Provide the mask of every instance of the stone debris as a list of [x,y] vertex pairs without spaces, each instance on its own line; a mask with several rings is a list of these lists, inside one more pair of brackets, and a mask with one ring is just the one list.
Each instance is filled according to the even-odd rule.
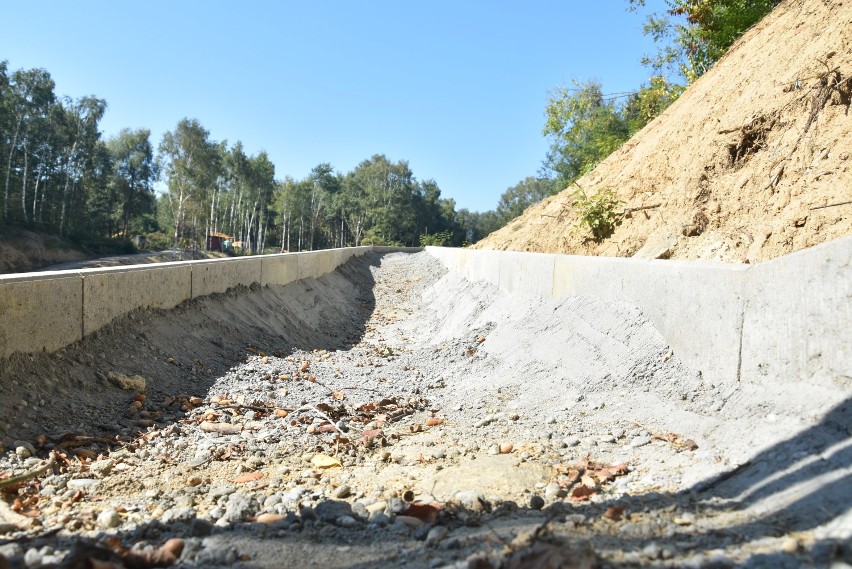
[[[510,299],[489,285],[458,280],[425,253],[365,256],[318,280],[295,284],[305,304],[319,291],[342,290],[359,308],[332,324],[307,311],[299,317],[306,336],[252,338],[229,348],[239,354],[236,362],[208,376],[201,363],[174,350],[156,360],[146,382],[126,383],[117,372],[106,376],[123,391],[120,414],[68,410],[81,428],[2,442],[6,450],[0,458],[0,481],[36,468],[50,451],[60,457],[51,470],[0,494],[0,562],[15,567],[65,566],[95,558],[118,567],[179,565],[183,567],[244,566],[581,567],[660,563],[670,566],[721,564],[796,566],[843,560],[843,549],[817,548],[818,543],[835,543],[831,533],[817,540],[812,529],[781,537],[754,524],[733,535],[724,528],[750,519],[735,511],[730,478],[712,482],[712,475],[725,477],[738,446],[723,446],[728,435],[708,406],[723,393],[679,362],[659,335],[633,307],[587,299],[567,299],[553,303]],[[155,367],[193,379],[178,390],[156,378]],[[703,479],[715,489],[696,498],[692,484]],[[226,343],[204,343],[218,354]],[[26,518],[33,526],[25,528],[14,522]],[[722,412],[736,413],[734,400]]]

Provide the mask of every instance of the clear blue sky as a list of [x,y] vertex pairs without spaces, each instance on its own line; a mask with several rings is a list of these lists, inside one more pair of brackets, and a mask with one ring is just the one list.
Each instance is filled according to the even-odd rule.
[[[275,164],[277,177],[304,177],[317,163],[328,162],[342,173],[380,152],[392,160],[407,159],[417,179],[433,178],[457,206],[481,211],[494,208],[502,191],[538,171],[548,146],[541,134],[548,89],[568,84],[572,78],[601,80],[607,93],[634,89],[648,78],[638,59],[655,49],[641,31],[643,15],[627,12],[627,0],[573,1],[434,0],[260,1],[179,0],[138,2],[91,0],[29,2],[0,0],[0,13],[5,23],[0,38],[0,60],[7,59],[11,69],[43,67],[54,76],[57,94],[78,97],[91,94],[106,100],[109,106],[100,128],[108,138],[123,128],[150,128],[154,144],[183,117],[197,118],[215,140],[242,141],[248,153],[266,150]],[[663,0],[649,0],[649,8],[660,9]]]

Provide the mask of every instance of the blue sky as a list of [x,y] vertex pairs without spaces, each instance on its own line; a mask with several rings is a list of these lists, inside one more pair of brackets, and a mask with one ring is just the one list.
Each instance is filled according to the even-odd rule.
[[[643,15],[626,11],[627,0],[563,1],[318,1],[313,2],[185,0],[135,2],[92,0],[30,2],[0,0],[0,11],[6,24],[0,37],[0,60],[8,59],[10,69],[44,67],[55,77],[57,93],[75,98],[91,94],[107,100],[109,107],[100,128],[108,138],[123,128],[150,128],[154,144],[183,117],[197,118],[215,140],[242,141],[247,152],[268,151],[279,176],[304,177],[317,163],[328,162],[344,173],[375,153],[409,161],[416,178],[437,180],[443,196],[455,199],[458,207],[481,211],[494,208],[502,192],[527,176],[537,174],[548,145],[541,134],[548,91],[575,78],[601,80],[606,92],[631,91],[647,80],[648,71],[638,61],[655,47],[641,32]],[[660,9],[663,0],[649,0],[649,9]]]

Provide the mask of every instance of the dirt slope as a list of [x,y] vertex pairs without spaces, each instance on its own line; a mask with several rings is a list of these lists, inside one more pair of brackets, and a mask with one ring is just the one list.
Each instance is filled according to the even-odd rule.
[[68,242],[57,237],[35,231],[17,228],[13,229],[5,228],[0,235],[0,274],[34,271],[38,268],[61,263],[86,260],[86,254],[82,251],[70,247]]
[[757,262],[852,234],[852,202],[852,183],[852,117],[849,112],[852,95],[852,2],[817,0],[787,0],[745,35],[720,62],[685,92],[677,102],[578,183],[590,193],[599,188],[612,188],[628,208],[659,206],[631,212],[610,238],[596,244],[576,230],[570,189],[528,209],[525,214],[477,244],[475,248],[549,252],[594,255],[717,260],[732,262]]

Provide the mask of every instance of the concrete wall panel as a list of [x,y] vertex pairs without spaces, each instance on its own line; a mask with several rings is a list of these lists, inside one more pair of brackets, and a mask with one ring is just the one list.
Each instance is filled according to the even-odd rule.
[[459,268],[462,275],[469,280],[474,281],[485,281],[499,287],[500,282],[501,260],[504,252],[482,251],[465,251],[459,264]]
[[654,261],[615,258],[567,256],[558,255],[555,259],[553,297],[572,296],[588,296],[631,303],[641,308],[645,315],[668,341],[675,353],[688,364],[703,371],[708,377],[722,381],[732,381],[737,378],[743,303],[742,289],[747,266],[668,261]]
[[177,262],[130,267],[118,267],[102,269],[86,269],[79,271],[83,286],[83,335],[87,336],[115,319],[137,308],[150,308],[171,309],[191,297],[192,283],[192,271],[188,263]]
[[30,353],[44,351],[55,351],[82,338],[83,287],[81,278],[77,273],[69,271],[58,271],[33,274],[0,276],[0,357],[7,357],[16,352]]
[[496,251],[476,251],[428,247],[428,251],[448,267],[469,279],[495,282],[506,292],[551,298],[578,295],[628,302],[641,308],[683,361],[702,372],[711,381],[730,382],[774,374],[792,379],[819,378],[845,382],[852,378],[852,236],[754,266],[730,264],[551,255]]
[[552,294],[554,273],[554,261],[555,255],[545,254],[513,252],[505,252],[499,256],[499,275],[498,279],[499,287],[511,294],[525,296],[532,296],[540,298],[550,298]]
[[295,254],[298,260],[299,274],[299,279],[308,278],[318,278],[336,268],[333,250],[325,251],[303,252]]
[[748,273],[748,286],[742,344],[742,377],[764,377],[781,379],[845,383],[852,381],[852,236],[757,265]]
[[272,284],[277,285],[285,285],[299,279],[298,264],[298,257],[294,254],[277,254],[275,255],[265,255],[260,257],[261,261],[261,284],[264,286]]
[[245,257],[243,258],[229,258],[191,262],[192,274],[192,298],[218,293],[222,293],[239,285],[248,286],[252,284],[261,282],[261,275],[262,257]]

